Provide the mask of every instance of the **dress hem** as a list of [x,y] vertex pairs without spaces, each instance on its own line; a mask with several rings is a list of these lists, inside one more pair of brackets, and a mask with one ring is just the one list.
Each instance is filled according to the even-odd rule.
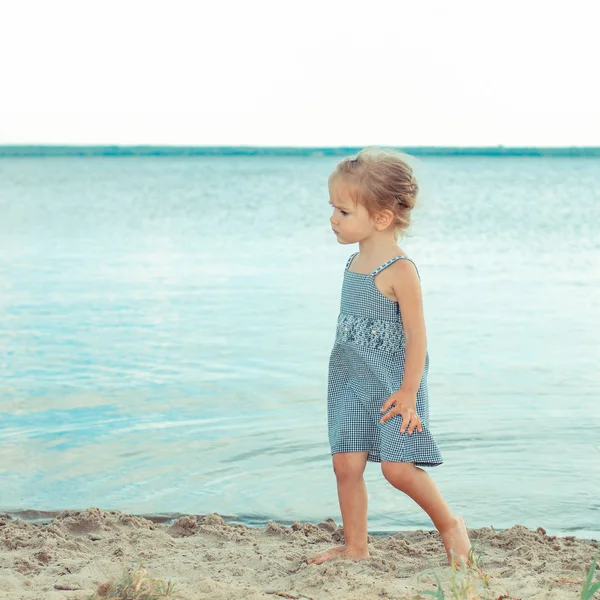
[[[332,456],[337,453],[362,452],[368,452],[367,461],[372,462],[381,463],[382,459],[380,454],[372,454],[371,449],[347,449],[333,450],[332,448],[331,453]],[[430,461],[430,462],[419,460],[397,460],[383,459],[383,462],[409,462],[413,463],[417,466],[433,467],[442,465],[444,461],[443,460],[437,461]]]

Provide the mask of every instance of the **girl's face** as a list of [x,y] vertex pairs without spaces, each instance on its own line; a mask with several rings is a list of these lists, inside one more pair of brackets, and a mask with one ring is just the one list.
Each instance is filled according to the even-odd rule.
[[333,207],[333,213],[330,219],[330,223],[339,243],[344,244],[350,244],[359,242],[365,239],[375,231],[374,222],[364,206],[358,202],[355,202],[342,184],[334,182],[331,182],[329,187],[330,203]]

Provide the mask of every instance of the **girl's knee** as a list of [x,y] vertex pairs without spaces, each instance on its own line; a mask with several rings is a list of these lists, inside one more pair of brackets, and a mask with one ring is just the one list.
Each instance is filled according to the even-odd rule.
[[360,479],[364,472],[366,464],[366,457],[361,455],[357,456],[358,453],[336,453],[333,457],[333,467],[336,478],[338,481],[342,481],[356,479]]
[[401,488],[410,485],[415,475],[416,470],[418,469],[413,462],[388,462],[382,461],[381,465],[382,473],[387,481],[397,488]]

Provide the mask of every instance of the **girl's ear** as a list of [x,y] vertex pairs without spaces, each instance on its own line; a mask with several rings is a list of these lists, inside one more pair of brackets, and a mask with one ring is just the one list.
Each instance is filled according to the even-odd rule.
[[376,214],[374,219],[376,228],[380,231],[385,230],[393,221],[394,216],[391,210],[385,209]]

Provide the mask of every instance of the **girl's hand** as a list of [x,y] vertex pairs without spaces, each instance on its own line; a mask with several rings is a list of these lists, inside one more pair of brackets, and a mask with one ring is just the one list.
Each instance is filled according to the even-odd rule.
[[416,411],[416,396],[400,389],[391,396],[383,405],[380,412],[384,413],[392,407],[381,419],[382,424],[396,415],[402,415],[402,424],[399,432],[403,434],[406,430],[409,435],[413,433],[415,429],[422,433],[422,426],[420,418]]

